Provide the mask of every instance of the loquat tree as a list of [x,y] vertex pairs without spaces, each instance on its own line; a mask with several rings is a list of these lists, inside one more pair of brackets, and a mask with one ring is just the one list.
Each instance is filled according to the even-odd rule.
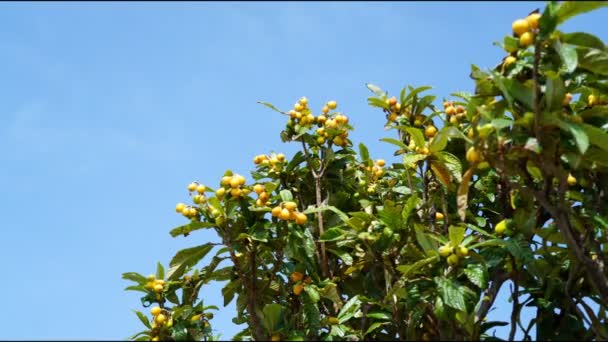
[[[175,210],[190,221],[170,231],[172,237],[187,236],[199,229],[213,229],[222,243],[209,242],[179,251],[165,269],[159,262],[156,273],[147,277],[130,271],[122,277],[135,283],[126,290],[142,291],[142,305],[150,308],[151,320],[143,312],[135,311],[146,329],[130,338],[134,340],[216,340],[211,324],[215,307],[206,305],[200,290],[212,281],[227,282],[222,291],[225,306],[236,299],[235,323],[245,325],[234,340],[500,340],[488,334],[495,326],[510,326],[509,341],[519,331],[525,340],[608,340],[608,275],[606,269],[608,239],[608,49],[599,37],[583,32],[563,33],[556,28],[570,17],[608,5],[601,2],[549,2],[543,12],[537,11],[513,22],[512,31],[500,44],[508,54],[496,67],[485,71],[473,65],[470,76],[475,84],[474,93],[456,92],[437,106],[437,96],[427,94],[431,87],[405,87],[394,97],[372,84],[369,104],[382,112],[395,136],[380,139],[395,146],[400,162],[390,164],[371,157],[363,142],[355,148],[347,136],[353,128],[347,115],[339,111],[337,101],[328,101],[316,115],[304,96],[287,113],[268,103],[260,102],[287,117],[281,140],[298,144],[302,149],[290,157],[276,153],[256,155],[250,179],[227,170],[217,188],[195,182],[188,186],[192,204],[178,203]],[[486,320],[500,289],[511,282],[511,314],[502,321]],[[535,308],[536,315],[527,322],[521,319],[522,307]]]

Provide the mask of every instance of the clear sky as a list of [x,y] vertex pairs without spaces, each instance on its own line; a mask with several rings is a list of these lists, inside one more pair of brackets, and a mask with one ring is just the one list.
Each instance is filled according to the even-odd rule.
[[[392,161],[393,146],[377,141],[385,135],[383,114],[367,105],[366,81],[377,84],[395,95],[405,85],[432,85],[440,98],[454,91],[471,91],[470,63],[493,68],[505,54],[491,43],[510,33],[512,21],[545,4],[541,2],[478,3],[366,2],[217,2],[57,3],[2,2],[0,6],[0,172],[2,232],[0,258],[3,262],[1,289],[3,307],[0,313],[0,339],[123,339],[143,328],[130,309],[140,309],[139,293],[122,291],[129,283],[121,279],[121,272],[153,273],[156,260],[167,264],[177,250],[203,243],[212,236],[201,231],[184,238],[171,238],[167,231],[187,221],[174,212],[175,203],[187,200],[186,184],[194,180],[216,186],[226,168],[248,175],[254,155],[274,150],[292,154],[296,147],[282,144],[279,137],[285,118],[255,102],[262,99],[287,110],[302,95],[318,110],[326,100],[335,99],[354,125],[353,142],[366,141],[373,157]],[[607,8],[577,17],[562,27],[566,31],[588,30],[608,42]],[[215,318],[214,325],[228,339],[241,329],[230,322],[235,306],[231,306]],[[209,303],[222,304],[219,285],[202,290]],[[507,320],[508,305],[505,299],[493,315]]]

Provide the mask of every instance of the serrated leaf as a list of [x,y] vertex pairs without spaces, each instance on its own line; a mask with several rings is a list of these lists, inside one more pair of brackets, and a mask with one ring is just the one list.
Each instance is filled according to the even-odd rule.
[[169,271],[168,269],[166,276],[168,280],[174,280],[182,276],[187,267],[191,267],[198,263],[202,259],[211,251],[213,247],[213,243],[207,243],[202,245],[190,248],[180,250],[173,258],[170,263]]
[[403,156],[403,164],[407,167],[411,168],[415,168],[418,162],[427,158],[427,155],[415,153],[408,153]]
[[488,279],[489,277],[487,269],[483,264],[469,264],[464,270],[464,272],[470,281],[474,284],[481,289],[485,289],[488,285]]
[[459,183],[462,179],[462,166],[460,162],[459,158],[452,154],[444,151],[445,152],[439,152],[434,155],[443,163],[443,164],[448,171],[452,179]]
[[441,277],[434,277],[435,283],[436,283],[440,293],[441,298],[444,304],[458,310],[467,312],[465,300],[463,293],[459,291],[458,286],[449,279]]

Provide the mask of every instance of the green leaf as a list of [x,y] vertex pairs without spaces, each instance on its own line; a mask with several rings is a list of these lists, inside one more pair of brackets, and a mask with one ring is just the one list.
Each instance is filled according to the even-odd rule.
[[224,298],[224,307],[225,307],[231,302],[234,297],[236,292],[241,286],[241,280],[233,280],[235,281],[228,282],[222,289],[222,294]]
[[442,277],[435,277],[434,280],[438,287],[442,300],[444,304],[458,310],[466,312],[467,310],[464,295],[459,289],[457,285],[449,279]]
[[481,289],[485,289],[488,285],[488,279],[489,277],[487,269],[483,264],[469,264],[464,270],[464,272],[470,281],[474,284]]
[[316,288],[316,286],[310,285],[305,285],[304,288],[304,290],[308,295],[313,303],[317,303],[320,299],[320,296]]
[[372,311],[367,314],[368,319],[369,318],[371,318],[385,320],[392,320],[393,317],[391,313],[383,311]]
[[586,134],[590,142],[594,145],[600,148],[606,152],[608,152],[608,133],[599,128],[586,124],[581,124],[583,130]]
[[439,256],[438,255],[434,255],[427,258],[418,261],[412,264],[401,265],[396,268],[398,271],[402,273],[402,277],[406,279],[409,275],[414,274],[423,267],[427,265],[435,262],[439,260]]
[[606,76],[608,75],[608,54],[605,50],[601,50],[583,47],[578,47],[576,50],[578,57],[580,67],[594,73]]
[[182,276],[187,267],[191,267],[195,265],[211,251],[213,247],[213,243],[207,243],[202,245],[194,247],[181,250],[174,256],[170,263],[169,269],[166,275],[168,280],[174,280]]
[[450,173],[450,176],[458,182],[462,181],[462,167],[459,159],[454,155],[448,152],[442,152],[436,153],[436,157],[440,160]]
[[408,153],[403,156],[403,163],[406,167],[411,168],[415,168],[418,162],[427,158],[427,155],[415,153]]
[[354,316],[357,311],[358,311],[362,303],[360,299],[359,300],[359,295],[355,295],[355,296],[349,299],[342,308],[339,313],[337,317],[339,319],[339,323],[341,324],[347,321]]
[[601,39],[591,34],[584,32],[574,32],[572,33],[563,34],[561,37],[562,42],[573,45],[581,46],[603,50],[605,46]]
[[334,254],[344,261],[344,265],[345,264],[349,266],[352,265],[353,261],[353,259],[352,257],[347,251],[341,250],[328,249],[326,250]]
[[330,228],[326,231],[323,234],[319,239],[319,241],[323,241],[324,242],[340,240],[342,239],[345,233],[342,229],[335,227],[331,228]]
[[[350,225],[350,221],[348,215],[336,208],[337,207],[326,205],[321,205],[320,207],[316,208],[312,206],[311,206],[302,213],[307,214],[308,214],[320,212],[327,210],[329,210],[333,212],[338,215],[339,218],[344,222]],[[358,228],[356,227],[352,227],[356,229]]]
[[148,318],[149,317],[145,316],[142,312],[135,310],[131,310],[134,312],[135,312],[139,319],[146,327],[150,329],[152,328]]
[[175,228],[170,231],[170,235],[173,237],[178,237],[176,236],[188,234],[193,231],[201,229],[215,227],[215,224],[208,222],[201,222],[195,221],[188,224]]
[[286,113],[280,110],[273,105],[269,103],[261,101],[257,101],[257,103],[264,105],[275,111],[280,112],[278,113],[286,114]]
[[[567,73],[571,73],[577,68],[578,62],[578,58],[577,51],[574,47],[567,45],[562,44],[558,41],[555,41],[553,47],[558,53],[562,62],[564,68]],[[564,97],[560,98],[560,104],[562,99]]]
[[366,87],[376,95],[380,97],[384,97],[386,96],[386,92],[385,92],[379,87],[375,85],[370,83],[366,83]]
[[367,164],[369,163],[370,159],[368,148],[362,143],[359,144],[359,149],[362,162],[366,163]]
[[424,147],[425,143],[425,140],[424,135],[422,130],[417,128],[405,126],[399,126],[399,128],[404,130],[413,138],[415,143],[417,147]]
[[148,293],[148,291],[145,287],[141,285],[136,285],[138,286],[129,286],[125,288],[125,291],[137,291],[145,293]]
[[470,139],[463,134],[460,130],[453,126],[444,126],[437,134],[433,139],[429,147],[430,152],[435,152],[442,151],[447,145],[449,138],[459,138],[463,139],[468,142],[471,143]]
[[280,196],[282,200],[282,201],[287,202],[287,201],[291,201],[293,200],[293,196],[290,190],[285,189],[280,191]]
[[427,235],[424,231],[424,227],[418,224],[415,224],[416,239],[418,243],[423,249],[427,256],[433,256],[436,251],[437,247],[433,240],[429,239]]
[[521,83],[516,80],[508,78],[503,77],[496,73],[494,75],[496,85],[500,88],[508,102],[511,108],[513,99],[517,100],[524,105],[527,109],[531,110],[533,107],[533,90]]
[[387,109],[389,108],[389,105],[382,99],[373,97],[369,97],[371,98],[368,98],[368,103],[371,107],[372,106],[380,108]]
[[139,284],[145,284],[147,281],[146,277],[138,273],[134,272],[127,272],[122,274],[122,279],[129,280],[130,280]]
[[416,195],[418,194],[414,194],[410,196],[406,202],[404,207],[401,213],[402,218],[404,223],[407,223],[412,211],[416,208],[420,201],[420,198]]
[[603,7],[608,6],[608,3],[603,1],[564,1],[558,5],[556,10],[555,15],[557,19],[557,23],[560,24],[573,17],[577,15],[585,13]]
[[461,245],[460,244],[464,238],[465,232],[465,227],[459,226],[450,226],[449,229],[449,239],[452,246],[457,247],[455,246]]
[[406,149],[409,147],[401,141],[393,138],[381,138],[380,141],[381,141],[393,144],[401,148]]
[[[558,119],[557,117],[552,116],[550,117],[544,117],[543,121],[549,124],[554,124],[558,126],[563,130],[571,133],[580,152],[584,154],[589,146],[590,137],[593,142],[593,137],[588,135],[587,130],[580,124],[575,123]],[[584,125],[591,127],[595,128],[595,127],[588,125]]]
[[157,262],[156,274],[156,278],[159,279],[164,279],[165,272],[164,269],[163,265],[159,262]]
[[319,290],[319,292],[321,296],[330,300],[338,306],[338,308],[341,308],[343,304],[341,299],[337,291],[337,285],[334,283],[327,283],[323,288]]
[[413,98],[418,94],[427,90],[429,90],[433,88],[430,86],[422,86],[411,90],[409,94],[408,94],[403,102],[405,103],[406,102]]
[[389,202],[387,202],[382,210],[378,212],[378,216],[381,222],[385,224],[388,227],[395,230],[400,229],[403,224],[402,215],[402,209],[393,205]]
[[546,85],[545,100],[546,106],[550,111],[555,110],[562,108],[562,103],[565,93],[565,87],[563,82],[559,76],[553,77],[547,77]]
[[375,322],[371,324],[364,334],[364,335],[368,335],[369,334],[380,327],[384,325],[389,324],[389,322]]
[[263,322],[269,334],[273,334],[278,329],[285,311],[284,307],[278,304],[266,304],[262,310],[263,314]]

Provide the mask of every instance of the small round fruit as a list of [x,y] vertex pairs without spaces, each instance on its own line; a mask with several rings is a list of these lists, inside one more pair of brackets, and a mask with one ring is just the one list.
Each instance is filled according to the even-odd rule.
[[296,209],[297,208],[297,204],[295,202],[289,201],[283,203],[284,208],[289,209],[287,210],[292,211]]
[[221,179],[221,185],[225,186],[229,185],[232,179],[232,177],[230,176],[223,176]]
[[457,116],[453,115],[455,116],[451,116],[449,120],[450,123],[454,124],[458,124],[458,120]]
[[300,98],[299,102],[302,106],[306,106],[308,103],[308,99],[305,97],[301,97],[303,98]]
[[423,148],[418,148],[417,151],[420,155],[421,154],[428,155],[430,152],[428,148],[426,147],[421,147]]
[[533,43],[534,41],[534,36],[533,34],[529,32],[526,32],[522,34],[519,41],[521,46],[523,47],[527,47]]
[[454,106],[450,105],[449,106],[445,108],[445,110],[446,114],[450,116],[456,114],[456,108]]
[[191,319],[192,322],[195,322],[200,320],[202,316],[201,314],[199,314],[192,316]]
[[481,161],[481,157],[480,153],[476,150],[474,146],[473,146],[469,148],[466,153],[466,158],[468,162],[472,164],[476,164],[480,162]]
[[300,103],[296,103],[294,106],[294,110],[297,112],[301,112],[304,108]]
[[527,22],[529,27],[532,29],[537,29],[539,26],[539,19],[541,18],[541,14],[539,13],[531,13],[526,19]]
[[188,215],[193,217],[196,216],[197,212],[197,210],[195,208],[191,207],[188,210]]
[[269,195],[267,192],[264,191],[259,194],[259,199],[264,202],[268,201],[270,196]]
[[323,137],[317,137],[317,143],[320,144],[320,145],[325,143],[325,138]]
[[458,264],[459,260],[459,256],[455,254],[451,254],[447,259],[447,261],[448,265],[452,266],[456,266]]
[[215,193],[218,198],[220,198],[224,196],[226,191],[226,189],[224,188],[220,188],[218,189],[217,189]]
[[186,207],[186,204],[182,203],[179,203],[177,204],[175,209],[177,213],[183,213],[183,211]]
[[240,197],[242,193],[242,190],[239,188],[235,188],[231,189],[231,193],[230,191],[232,197]]
[[504,60],[504,66],[508,66],[516,62],[516,57],[512,56],[507,56]]
[[517,19],[519,20],[515,20],[512,24],[512,29],[514,33],[518,36],[522,36],[523,34],[528,33],[530,27],[528,21],[524,19]]
[[159,336],[155,336],[150,340],[153,341],[160,341],[160,340]]
[[198,185],[197,183],[193,182],[189,184],[187,188],[189,189],[187,190],[191,192],[195,191]]
[[199,194],[203,194],[206,190],[206,186],[204,185],[198,185],[196,189],[196,190]]
[[588,96],[588,105],[590,106],[594,106],[596,104],[597,100],[597,99],[593,94]]
[[160,314],[161,312],[161,308],[159,307],[153,307],[150,311],[153,316],[156,316]]
[[388,101],[390,106],[395,106],[397,104],[397,100],[396,97],[391,97]]
[[161,325],[165,323],[167,318],[164,314],[158,314],[160,315],[156,316],[155,320],[157,324]]
[[461,114],[465,112],[465,108],[462,106],[460,105],[456,107],[456,112],[457,114]]
[[279,162],[281,162],[285,161],[285,157],[286,158],[284,154],[283,153],[279,153],[278,155],[277,153],[277,158]]
[[257,192],[255,193],[259,194],[263,192],[264,192],[265,188],[262,184],[255,184],[253,188],[254,192]]
[[289,220],[291,216],[291,212],[288,209],[284,208],[283,208],[280,213],[280,215],[279,217],[284,220]]
[[447,245],[445,245],[440,247],[439,247],[438,251],[439,255],[443,257],[447,257],[451,254],[452,248]]
[[385,160],[381,159],[377,159],[379,160],[376,160],[376,165],[380,167],[384,167],[386,163]]
[[332,100],[333,101],[328,101],[327,103],[327,107],[332,110],[335,110],[337,107],[337,102]]
[[574,176],[573,177],[570,173],[567,178],[567,181],[568,185],[573,186],[577,184],[577,180]]
[[443,220],[444,218],[444,214],[440,212],[436,212],[435,217],[436,220],[439,221]]
[[149,290],[153,290],[154,288],[154,284],[155,286],[154,282],[150,281],[149,281],[145,284],[145,288]]
[[290,279],[294,282],[297,282],[302,280],[304,276],[304,274],[300,272],[295,271],[290,275]]
[[154,286],[154,291],[158,293],[162,292],[164,288],[163,285],[157,284],[155,285]]
[[296,215],[295,220],[297,224],[302,224],[300,225],[306,224],[307,220],[307,216],[305,214],[298,212]]
[[297,284],[293,286],[293,293],[297,296],[299,296],[302,292],[304,288],[305,287],[301,284]]
[[275,206],[277,207],[274,207],[271,211],[272,216],[275,217],[279,217],[282,211],[281,207],[279,206]]
[[496,225],[494,229],[496,234],[503,234],[507,228],[507,223],[508,223],[507,219],[505,219],[496,224]]
[[468,138],[470,139],[474,139],[474,132],[473,128],[469,128],[468,132],[467,133]]
[[147,276],[147,280],[150,281],[154,281],[156,278],[154,274],[151,274]]
[[388,120],[392,122],[396,122],[398,117],[397,113],[392,112],[389,116]]
[[431,138],[435,136],[437,132],[437,128],[435,126],[431,125],[429,126],[427,126],[425,130],[425,135],[427,138]]
[[469,251],[467,247],[463,246],[459,246],[456,251],[459,256],[464,257],[468,255]]

